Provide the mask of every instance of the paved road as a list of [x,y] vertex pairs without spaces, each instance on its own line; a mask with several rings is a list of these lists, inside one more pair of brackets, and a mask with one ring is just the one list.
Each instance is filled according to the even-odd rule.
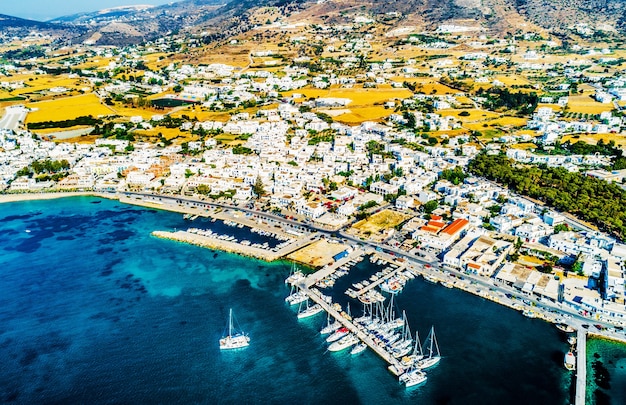
[[5,108],[5,114],[0,121],[0,129],[4,129],[15,130],[19,128],[20,122],[23,122],[26,117],[27,113],[25,110],[16,108]]

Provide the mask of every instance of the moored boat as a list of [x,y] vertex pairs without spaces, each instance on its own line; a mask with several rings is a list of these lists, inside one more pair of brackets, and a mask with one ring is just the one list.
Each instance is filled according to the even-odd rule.
[[572,326],[562,323],[560,323],[555,325],[557,328],[558,329],[562,331],[567,333],[571,333],[575,332],[575,330]]
[[334,342],[329,346],[328,350],[331,351],[340,351],[345,349],[358,343],[359,339],[353,334],[348,334],[348,335],[335,342]]
[[307,318],[317,314],[318,313],[323,311],[323,309],[320,304],[315,304],[315,305],[308,307],[305,309],[299,312],[297,316],[299,320],[300,319]]
[[400,376],[401,381],[403,382],[407,388],[419,385],[426,382],[427,378],[426,374],[420,370],[412,370]]
[[348,329],[344,327],[342,327],[329,336],[326,340],[326,342],[331,343],[336,341],[342,338],[349,333]]
[[572,371],[576,369],[576,358],[572,351],[568,351],[570,352],[567,352],[564,358],[564,365],[566,369]]
[[354,355],[358,354],[366,350],[367,349],[367,345],[365,343],[361,343],[357,345],[351,350],[351,354]]

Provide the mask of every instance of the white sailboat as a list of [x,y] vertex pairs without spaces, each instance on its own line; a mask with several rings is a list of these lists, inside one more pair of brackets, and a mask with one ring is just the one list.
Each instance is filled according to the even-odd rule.
[[300,319],[307,318],[312,316],[324,310],[320,304],[316,304],[312,306],[309,306],[309,302],[307,299],[306,304],[306,308],[303,310],[300,309],[297,316],[299,320]]
[[233,325],[233,318],[232,307],[229,311],[229,315],[228,334],[219,340],[220,348],[221,350],[242,348],[249,345],[250,339],[243,331],[239,330],[234,330]]
[[325,335],[325,334],[329,334],[335,331],[342,326],[340,322],[336,320],[331,323],[331,316],[332,315],[328,314],[327,321],[327,325],[321,329],[320,334]]
[[426,340],[425,345],[423,345],[427,347],[428,352],[424,359],[418,361],[417,366],[420,369],[424,369],[432,367],[439,363],[441,358],[437,341],[435,336],[434,327],[431,327],[431,330]]

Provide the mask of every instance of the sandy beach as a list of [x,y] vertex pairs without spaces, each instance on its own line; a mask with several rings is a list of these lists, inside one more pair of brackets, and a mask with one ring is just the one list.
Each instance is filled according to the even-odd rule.
[[112,194],[93,192],[52,192],[50,193],[26,193],[4,194],[0,194],[0,203],[41,200],[47,200],[70,197],[83,196],[92,196],[113,199],[118,199],[114,194]]

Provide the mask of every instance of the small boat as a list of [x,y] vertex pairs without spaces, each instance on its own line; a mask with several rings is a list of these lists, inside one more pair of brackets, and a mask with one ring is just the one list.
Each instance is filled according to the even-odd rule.
[[367,349],[367,345],[365,343],[361,343],[357,345],[351,350],[351,355],[354,355],[359,354]]
[[562,331],[567,333],[571,333],[575,332],[575,329],[569,325],[562,323],[560,323],[555,325],[557,328],[558,329]]
[[220,348],[221,350],[242,348],[249,345],[250,339],[243,331],[239,330],[239,331],[233,330],[233,318],[232,307],[229,311],[229,315],[228,334],[219,340]]
[[340,351],[345,349],[358,343],[359,339],[353,334],[348,334],[348,335],[335,342],[334,342],[329,346],[328,350],[331,351]]
[[532,310],[526,309],[524,310],[523,310],[522,314],[527,317],[533,319],[531,318],[536,318],[536,315]]
[[424,274],[424,276],[423,276],[425,280],[433,284],[436,284],[440,281],[437,278],[428,274]]
[[576,369],[576,358],[572,351],[570,351],[566,353],[564,360],[564,365],[567,370],[572,371]]
[[568,343],[573,346],[576,345],[577,341],[577,338],[575,336],[572,336],[568,337]]

